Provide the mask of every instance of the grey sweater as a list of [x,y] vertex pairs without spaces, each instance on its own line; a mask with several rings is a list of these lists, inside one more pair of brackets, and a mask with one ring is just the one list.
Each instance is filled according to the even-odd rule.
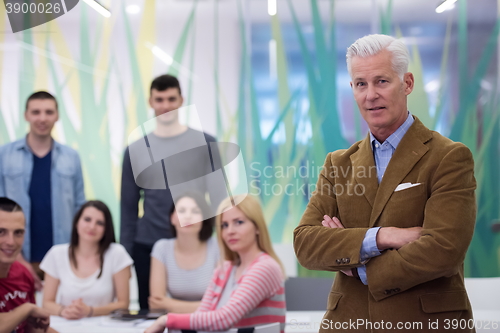
[[[220,167],[220,157],[212,152],[208,145],[212,142],[216,142],[215,138],[202,132],[189,128],[185,132],[173,137],[162,138],[151,133],[127,147],[124,154],[122,174],[121,199],[121,230],[120,241],[131,255],[134,242],[151,246],[158,240],[162,238],[172,238],[169,215],[173,205],[173,197],[185,191],[196,190],[202,193],[208,193],[213,212],[227,193],[222,190],[212,190],[216,188],[225,188],[225,184],[221,184],[212,177],[203,177]],[[144,215],[140,219],[138,205],[142,195]]]

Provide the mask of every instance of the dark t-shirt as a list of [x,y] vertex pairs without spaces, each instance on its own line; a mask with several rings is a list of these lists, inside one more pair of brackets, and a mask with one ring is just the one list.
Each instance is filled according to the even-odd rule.
[[45,156],[40,158],[33,154],[33,167],[29,193],[31,204],[30,229],[31,243],[31,262],[41,262],[44,256],[53,245],[53,235],[51,197],[51,175],[52,151]]
[[[11,265],[7,278],[0,278],[0,312],[4,313],[8,312],[25,303],[31,303],[35,304],[35,295],[34,280],[27,268],[17,261]],[[26,322],[24,321],[18,325],[15,331],[17,333],[24,333],[25,331]]]

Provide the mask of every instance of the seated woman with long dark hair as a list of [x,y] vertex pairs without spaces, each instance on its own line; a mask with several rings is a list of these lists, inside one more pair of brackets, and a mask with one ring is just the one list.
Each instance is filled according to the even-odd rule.
[[106,315],[117,309],[128,308],[129,302],[129,280],[131,275],[130,268],[133,262],[123,246],[116,243],[111,213],[104,203],[96,200],[85,203],[74,217],[70,244],[56,245],[52,247],[41,262],[40,267],[45,273],[45,282],[43,298],[43,307],[48,310],[51,315],[58,315],[68,319],[78,319],[86,317]]
[[[169,239],[161,239],[156,242],[152,250],[151,257],[150,290],[149,305],[150,309],[164,309],[169,312],[184,313],[194,312],[198,307],[211,279],[213,272],[219,262],[219,251],[217,241],[212,236],[215,217],[209,217],[209,208],[203,196],[196,192],[188,192],[175,199],[175,204],[170,212],[172,232],[175,238]],[[186,225],[182,228],[181,221]]]
[[[152,326],[147,329],[146,333],[163,332],[165,328],[207,331],[224,331],[234,327],[247,327],[279,322],[281,326],[281,331],[284,332],[286,309],[284,291],[284,274],[282,266],[272,247],[261,207],[257,199],[251,196],[243,197],[237,197],[225,199],[220,205],[216,222],[217,237],[222,250],[222,255],[226,260],[222,266],[215,271],[208,289],[205,293],[199,307],[194,313],[186,314],[170,313],[159,318]],[[233,199],[237,204],[233,206]]]

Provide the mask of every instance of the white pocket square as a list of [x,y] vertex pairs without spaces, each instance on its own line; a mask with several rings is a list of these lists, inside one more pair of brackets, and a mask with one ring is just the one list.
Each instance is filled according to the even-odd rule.
[[394,192],[400,191],[403,190],[420,185],[422,184],[420,183],[414,183],[414,184],[407,182],[409,183],[402,183],[397,186]]

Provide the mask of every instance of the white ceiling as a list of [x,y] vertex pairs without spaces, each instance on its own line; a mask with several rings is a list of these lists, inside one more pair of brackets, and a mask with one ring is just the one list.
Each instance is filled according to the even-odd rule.
[[[393,8],[392,19],[393,23],[411,22],[416,21],[446,21],[450,15],[457,19],[458,16],[458,1],[455,9],[439,14],[435,13],[435,8],[442,2],[439,0],[393,0]],[[374,6],[385,9],[387,5],[388,0],[335,0],[335,19],[341,22],[355,22],[366,21],[367,23],[374,19],[378,19],[380,15]],[[494,20],[498,17],[497,4],[500,0],[468,0],[467,14],[469,23],[482,22],[486,20]],[[265,21],[270,19],[267,13],[267,0],[244,0],[250,10],[252,21]],[[291,0],[297,15],[302,22],[311,20],[311,7],[310,0]],[[278,13],[281,22],[285,22],[291,20],[291,16],[287,0],[277,0],[278,6]],[[330,13],[330,0],[317,0],[321,15],[325,19],[329,17]],[[219,0],[223,3],[237,0]],[[173,0],[173,2],[186,1],[192,0]],[[205,0],[211,2],[214,0]]]
[[[268,0],[198,0],[196,18],[200,23],[214,18],[214,2],[219,1],[219,20],[238,22],[238,2],[242,7],[246,18],[252,23],[267,23],[271,21],[267,9]],[[393,0],[393,8],[391,21],[396,24],[418,22],[447,22],[450,17],[456,22],[458,16],[458,5],[452,10],[439,14],[435,13],[435,8],[440,4],[442,0]],[[370,25],[375,24],[380,18],[380,10],[387,8],[388,0],[334,0],[335,6],[334,18],[338,23],[358,23],[365,22]],[[500,0],[457,0],[460,1],[467,1],[467,8],[468,24],[490,22],[492,25],[499,16],[497,7]],[[167,19],[187,17],[192,9],[195,0],[156,0],[156,20],[163,16]],[[311,22],[311,0],[290,0],[300,21],[304,23]],[[114,11],[120,11],[122,4],[128,5],[133,4],[143,7],[146,0],[100,0],[102,4]],[[281,23],[293,22],[288,0],[277,0],[278,8],[278,16]],[[327,22],[330,18],[330,8],[331,0],[316,0],[319,7],[321,17]],[[142,18],[142,11],[136,15],[129,15],[130,22],[139,22]],[[62,22],[71,21],[70,16],[66,15],[57,19]],[[100,16],[95,13],[90,15],[90,20]]]

